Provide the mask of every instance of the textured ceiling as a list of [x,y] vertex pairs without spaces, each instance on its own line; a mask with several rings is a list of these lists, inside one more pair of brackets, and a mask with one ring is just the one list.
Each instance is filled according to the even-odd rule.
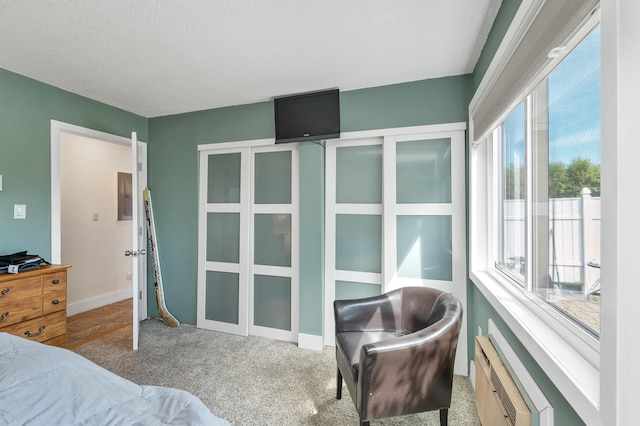
[[336,87],[343,91],[472,72],[502,0],[100,0],[0,0],[0,67],[146,117],[152,117],[269,100],[275,96]]

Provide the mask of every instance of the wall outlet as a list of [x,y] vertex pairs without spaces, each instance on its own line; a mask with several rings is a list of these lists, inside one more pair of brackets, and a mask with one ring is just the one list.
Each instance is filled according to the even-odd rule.
[[92,216],[92,221],[96,222],[99,221],[99,212],[92,212],[91,218]]
[[132,272],[127,272],[126,277],[127,280],[132,280]]
[[481,327],[479,325],[478,328],[477,336],[483,336],[483,331]]

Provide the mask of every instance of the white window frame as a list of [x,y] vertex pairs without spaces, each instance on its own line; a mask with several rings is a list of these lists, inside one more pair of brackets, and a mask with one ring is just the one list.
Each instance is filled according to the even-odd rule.
[[[501,47],[509,44],[509,37],[515,36],[511,27],[469,107],[470,117],[470,279],[511,329],[526,349],[579,415],[587,423],[600,422],[600,344],[593,336],[531,293],[531,262],[527,262],[527,284],[524,289],[515,285],[497,271],[493,262],[497,255],[498,217],[493,209],[500,195],[495,180],[496,173],[501,166],[493,141],[491,131],[484,135],[475,135],[472,114],[488,85],[482,83],[496,77],[491,75],[498,67],[493,64],[505,60],[509,53]],[[600,14],[597,10],[569,41],[565,54],[554,59],[523,92],[521,97],[513,101],[512,108],[522,102],[551,71],[600,21]],[[518,13],[514,19],[512,29],[526,24],[525,13]],[[492,128],[503,121],[513,109],[509,108],[501,114]],[[543,208],[534,205],[528,197],[527,215],[534,208]],[[532,259],[531,243],[527,242],[527,259]],[[529,172],[527,178],[530,183],[531,176]],[[527,228],[532,226],[529,220]],[[532,235],[528,228],[527,235]]]

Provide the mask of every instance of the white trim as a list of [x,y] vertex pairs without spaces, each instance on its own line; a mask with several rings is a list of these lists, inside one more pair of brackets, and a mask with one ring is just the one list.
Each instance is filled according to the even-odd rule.
[[[426,133],[436,133],[441,132],[445,133],[454,131],[465,130],[467,129],[467,122],[455,122],[453,123],[447,123],[431,125],[414,126],[394,128],[377,129],[361,131],[343,132],[337,141],[343,141],[352,139],[377,138],[388,136],[399,136]],[[346,146],[342,142],[339,146]]]
[[123,289],[110,293],[72,303],[67,303],[67,317],[69,317],[84,312],[100,307],[131,298],[131,289]]
[[[271,145],[275,144],[275,138],[269,138],[265,139],[260,139],[231,142],[214,143],[206,144],[200,144],[196,147],[198,151],[215,151],[218,153],[224,153],[219,150],[228,150],[228,152],[237,152],[238,149],[243,148],[255,148],[255,147]],[[284,145],[292,145],[290,144],[281,144]]]
[[378,273],[373,273],[353,271],[335,270],[333,275],[334,277],[334,281],[359,282],[370,284],[378,285],[382,285],[382,274]]
[[298,335],[298,348],[313,350],[318,351],[322,351],[324,347],[323,340],[322,336],[312,335],[300,333]]
[[488,333],[501,351],[507,362],[513,370],[515,375],[522,385],[525,391],[531,400],[536,410],[539,414],[539,426],[554,426],[554,412],[553,408],[529,373],[492,319],[488,320]]

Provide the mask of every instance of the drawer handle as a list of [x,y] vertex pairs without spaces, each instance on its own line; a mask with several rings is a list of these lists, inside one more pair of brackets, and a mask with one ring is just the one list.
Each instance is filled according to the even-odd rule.
[[24,334],[29,337],[37,337],[41,335],[45,329],[45,327],[44,325],[40,327],[38,332],[36,333],[31,333],[31,332],[27,330]]
[[56,305],[59,304],[59,300],[55,299],[56,300],[53,300],[52,304]]
[[57,279],[55,279],[51,282],[53,282],[53,284],[59,284],[60,281]]
[[0,295],[0,299],[1,298],[7,297],[6,296],[10,291],[10,289],[8,288],[4,288],[6,289],[3,289]]
[[9,315],[9,312],[7,311],[5,312],[4,312],[0,318],[0,322],[4,322]]

